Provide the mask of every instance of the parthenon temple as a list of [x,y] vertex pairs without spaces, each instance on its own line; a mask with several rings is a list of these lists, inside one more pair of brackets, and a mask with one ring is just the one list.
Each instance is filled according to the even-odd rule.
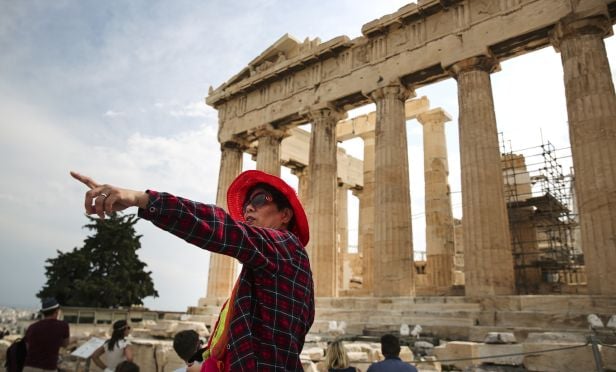
[[[287,166],[298,179],[298,194],[308,214],[311,238],[307,247],[313,270],[317,301],[317,320],[344,320],[357,323],[356,333],[367,332],[366,323],[397,324],[401,322],[368,314],[387,307],[408,323],[422,323],[441,335],[471,339],[479,326],[486,330],[549,328],[536,317],[530,320],[519,314],[533,312],[550,314],[553,328],[587,327],[579,318],[591,309],[605,316],[616,313],[616,201],[616,97],[604,42],[616,21],[616,0],[420,0],[362,26],[360,37],[339,36],[327,41],[306,39],[302,42],[285,34],[221,86],[210,90],[205,102],[218,111],[221,152],[217,205],[226,206],[225,193],[231,181],[243,170],[243,153],[252,154],[257,169],[277,175]],[[541,235],[537,222],[542,203],[554,202],[551,193],[512,201],[507,183],[507,169],[524,169],[523,158],[501,152],[490,75],[500,69],[500,62],[550,46],[561,55],[568,119],[561,130],[569,132],[575,177],[576,223],[580,233],[577,242],[583,255],[576,268],[577,280],[569,279],[557,294],[541,290],[542,283],[551,279],[544,267],[520,264],[520,253],[537,249],[540,244],[516,246],[519,234]],[[416,89],[451,77],[457,82],[462,211],[462,221],[453,219],[445,125],[456,125],[445,108],[431,106],[429,97],[416,97]],[[406,122],[413,119],[422,124],[425,180],[426,260],[415,263]],[[200,306],[218,306],[230,292],[237,271],[233,259],[212,254],[206,296],[199,301]],[[348,253],[348,190],[359,203],[358,253]],[[338,144],[353,138],[363,139],[363,160],[348,155]],[[455,323],[444,319],[465,306],[476,313]],[[377,110],[349,119],[347,111],[373,103]],[[505,314],[505,321],[494,316],[497,311]],[[505,166],[515,160],[521,163],[512,168]],[[310,131],[297,127],[310,123]]]

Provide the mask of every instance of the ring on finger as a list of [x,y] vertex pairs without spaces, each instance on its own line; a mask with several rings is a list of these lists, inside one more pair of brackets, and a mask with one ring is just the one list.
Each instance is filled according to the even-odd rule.
[[109,195],[105,193],[100,193],[100,197],[101,196],[106,199]]

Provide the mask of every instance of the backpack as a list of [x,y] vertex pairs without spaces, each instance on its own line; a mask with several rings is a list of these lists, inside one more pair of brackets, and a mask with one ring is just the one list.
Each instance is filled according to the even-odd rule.
[[23,370],[27,351],[26,342],[24,338],[19,338],[12,343],[6,351],[5,367],[7,372],[20,372]]

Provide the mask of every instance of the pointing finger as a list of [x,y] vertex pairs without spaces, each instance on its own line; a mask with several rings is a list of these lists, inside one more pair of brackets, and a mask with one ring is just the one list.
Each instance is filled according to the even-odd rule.
[[87,187],[91,189],[95,188],[99,186],[100,185],[91,178],[73,171],[70,171],[71,176],[75,179],[86,185]]

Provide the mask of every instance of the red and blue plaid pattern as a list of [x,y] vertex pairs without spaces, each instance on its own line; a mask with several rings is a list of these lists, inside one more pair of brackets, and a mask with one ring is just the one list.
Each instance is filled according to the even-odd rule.
[[224,210],[214,205],[203,204],[168,194],[148,190],[150,200],[147,209],[139,209],[139,216],[152,222],[157,226],[203,249],[234,257],[243,264],[232,312],[228,349],[231,354],[230,371],[303,371],[299,356],[303,347],[305,338],[314,320],[314,298],[312,274],[307,253],[296,236],[287,231],[250,226],[233,220]]

